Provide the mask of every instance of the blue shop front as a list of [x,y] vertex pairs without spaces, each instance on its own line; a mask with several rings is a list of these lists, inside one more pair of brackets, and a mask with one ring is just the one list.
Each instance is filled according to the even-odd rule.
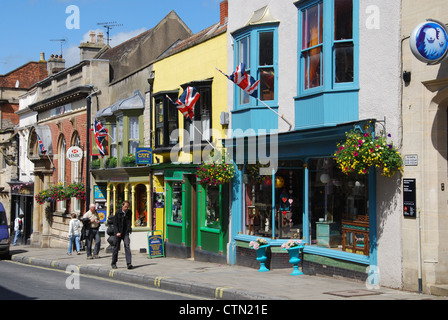
[[[267,265],[269,269],[290,268],[288,253],[280,247],[289,239],[300,239],[305,245],[302,254],[301,270],[306,274],[319,274],[340,276],[364,281],[368,275],[368,267],[376,265],[376,173],[373,168],[367,175],[346,175],[338,169],[333,156],[339,142],[345,139],[345,133],[353,129],[364,130],[373,120],[347,122],[339,125],[260,136],[228,138],[225,145],[239,167],[231,188],[231,237],[229,245],[229,263],[258,268],[255,251],[249,247],[250,242],[260,237],[268,240],[269,245]],[[269,175],[260,175],[259,167],[269,170]]]

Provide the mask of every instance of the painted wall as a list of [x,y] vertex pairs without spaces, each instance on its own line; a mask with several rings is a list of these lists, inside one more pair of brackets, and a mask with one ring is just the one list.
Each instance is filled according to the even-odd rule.
[[[400,1],[377,0],[360,0],[359,40],[360,44],[359,73],[359,119],[367,119],[386,120],[386,129],[391,135],[395,145],[401,146],[402,133],[400,99],[401,95],[400,17],[401,7]],[[401,282],[402,258],[401,214],[402,200],[400,188],[401,177],[396,175],[392,178],[385,178],[377,174],[377,256],[380,275],[380,284],[389,287],[398,288],[402,286]],[[382,129],[382,125],[377,125],[377,131]]]
[[[295,6],[292,1],[264,0],[229,0],[228,40],[227,51],[227,74],[231,74],[237,68],[234,66],[233,39],[231,33],[245,25],[251,18],[253,12],[267,5],[273,18],[280,21],[278,29],[279,48],[278,63],[278,78],[279,82],[278,101],[279,106],[278,113],[285,116],[294,126],[294,102],[293,98],[297,93],[297,34],[298,30],[297,26],[298,14]],[[229,81],[228,86],[228,100],[229,111],[233,109],[233,91],[236,87],[233,83]],[[288,131],[289,127],[286,122],[278,117],[278,126],[279,132],[283,132]],[[277,115],[270,111],[266,111],[266,116],[277,118]],[[237,129],[230,125],[229,127]]]
[[[220,113],[227,110],[227,91],[226,91],[228,79],[216,70],[217,67],[222,70],[226,69],[227,58],[226,39],[226,32],[211,39],[154,63],[155,79],[153,92],[156,93],[160,91],[179,89],[179,95],[184,91],[179,85],[192,81],[198,81],[213,78],[212,91],[212,128],[219,131],[220,138],[225,138],[225,133],[224,128],[220,123]],[[188,162],[192,159],[189,154],[182,153],[179,160]],[[183,130],[183,116],[179,112],[179,129]],[[182,132],[178,143],[183,146],[183,137]]]
[[403,246],[403,280],[405,289],[418,290],[418,263],[422,268],[423,292],[435,293],[438,284],[448,284],[448,223],[447,206],[448,202],[447,185],[447,135],[448,77],[448,60],[436,65],[428,65],[418,60],[411,53],[409,45],[409,37],[414,28],[419,24],[430,18],[448,24],[448,7],[445,0],[432,0],[430,6],[422,6],[420,1],[412,0],[403,0],[402,11],[402,40],[403,70],[411,72],[411,81],[403,84],[402,108],[403,118],[403,154],[414,154],[418,156],[418,166],[405,166],[404,178],[416,178],[417,206],[421,211],[421,261],[419,262],[417,254],[417,220],[410,218],[402,218]]

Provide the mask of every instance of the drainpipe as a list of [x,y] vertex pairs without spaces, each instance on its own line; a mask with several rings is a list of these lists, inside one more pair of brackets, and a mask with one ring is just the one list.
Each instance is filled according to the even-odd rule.
[[420,215],[420,209],[418,209],[417,212],[417,241],[418,245],[417,249],[418,259],[418,291],[420,295],[422,292],[422,277],[421,258],[421,238]]
[[86,134],[87,140],[87,144],[86,142],[87,148],[86,170],[86,205],[87,209],[86,210],[89,208],[91,200],[90,193],[91,193],[90,182],[90,145],[91,139],[90,135],[91,121],[91,98],[92,96],[100,93],[102,91],[98,90],[97,90],[88,95],[86,99],[87,101],[87,135]]

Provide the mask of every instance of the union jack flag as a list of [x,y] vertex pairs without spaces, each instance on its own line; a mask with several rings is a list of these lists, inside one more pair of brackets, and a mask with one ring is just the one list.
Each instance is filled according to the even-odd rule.
[[251,76],[246,73],[245,67],[244,63],[241,63],[237,68],[235,72],[229,76],[227,77],[232,81],[252,97],[257,98],[258,96],[258,85],[260,81],[260,80],[255,81],[255,79]]
[[47,152],[47,151],[43,143],[43,142],[37,133],[36,133],[38,141],[39,149],[41,154],[46,154]]
[[101,156],[105,156],[106,152],[104,148],[103,143],[104,138],[108,135],[107,131],[101,123],[96,119],[95,118],[94,131],[95,141]]
[[194,107],[200,96],[196,88],[192,87],[187,87],[182,94],[178,99],[176,102],[173,102],[167,94],[167,97],[172,103],[176,105],[179,111],[183,114],[186,119],[193,120],[194,114]]

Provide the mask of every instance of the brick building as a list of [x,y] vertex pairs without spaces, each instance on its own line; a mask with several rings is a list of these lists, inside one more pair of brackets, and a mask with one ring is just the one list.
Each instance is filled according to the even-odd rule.
[[17,127],[19,123],[19,97],[27,92],[33,87],[35,83],[43,79],[47,76],[47,63],[42,52],[39,61],[31,61],[11,71],[4,75],[0,75],[0,201],[5,208],[10,222],[14,220],[19,213],[25,213],[25,238],[27,238],[30,232],[30,220],[32,208],[32,202],[26,205],[23,194],[32,193],[33,183],[25,185],[20,182],[21,174],[18,163],[20,143],[17,133]]

